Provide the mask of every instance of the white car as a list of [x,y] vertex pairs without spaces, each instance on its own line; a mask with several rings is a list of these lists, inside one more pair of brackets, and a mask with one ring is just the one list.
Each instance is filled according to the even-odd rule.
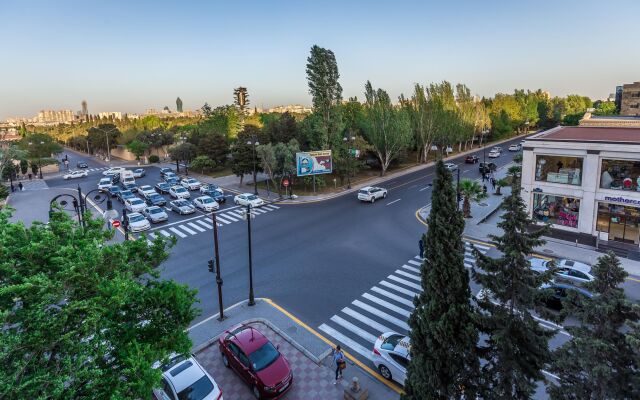
[[206,194],[207,192],[214,191],[219,192],[222,196],[224,193],[223,189],[218,186],[214,184],[208,183],[210,184],[203,184],[200,188],[200,193],[202,194]]
[[261,198],[253,194],[249,193],[245,193],[243,194],[239,194],[234,197],[234,203],[237,205],[247,206],[248,205],[251,207],[258,207],[264,205],[265,203]]
[[375,342],[372,353],[372,361],[382,376],[389,380],[393,380],[401,384],[405,383],[407,367],[410,359],[409,349],[410,351],[410,337],[394,332],[388,332],[382,334]]
[[98,189],[101,191],[106,191],[112,186],[113,182],[111,178],[107,177],[108,178],[101,178],[98,184]]
[[517,152],[521,150],[521,145],[519,144],[511,144],[508,149],[509,151],[513,151]]
[[153,396],[156,400],[179,399],[223,400],[221,389],[215,381],[198,362],[194,357],[187,357],[180,355],[172,355],[168,363],[161,365],[157,363],[153,365],[153,368],[160,368],[162,372],[161,383],[161,387],[153,390]]
[[184,187],[189,190],[199,190],[202,185],[199,181],[193,178],[183,178],[180,182],[180,184]]
[[172,186],[169,191],[169,193],[172,198],[179,199],[185,199],[190,198],[190,192],[185,188],[181,186]]
[[215,211],[219,209],[219,205],[214,199],[209,196],[200,196],[193,201],[195,207],[204,211],[207,212]]
[[458,166],[456,164],[452,163],[445,163],[444,166],[448,171],[452,172],[458,169]]
[[138,168],[138,169],[133,170],[133,174],[134,178],[141,178],[145,176],[146,175],[146,171],[142,168]]
[[155,223],[163,222],[168,220],[168,214],[164,210],[164,209],[158,206],[149,206],[141,212],[150,222]]
[[498,151],[493,150],[489,152],[488,155],[489,158],[496,158],[500,157],[501,153]]
[[121,173],[122,172],[126,170],[124,167],[112,167],[102,172],[102,174],[106,176],[109,175],[120,175]]
[[[595,278],[591,272],[591,266],[577,261],[566,259],[560,259],[555,261],[555,264],[559,271],[555,274],[555,281],[560,282],[566,282],[578,286],[585,283],[592,282]],[[548,267],[550,261],[535,257],[529,259],[532,270],[541,273],[547,271]]]
[[357,196],[358,200],[363,201],[374,203],[377,199],[381,199],[386,198],[387,194],[387,190],[383,188],[377,187],[373,187],[369,186],[363,188],[359,190]]
[[130,232],[138,232],[147,230],[151,228],[150,222],[141,214],[137,212],[127,214],[127,218],[129,226],[128,228]]
[[128,211],[135,212],[139,212],[144,210],[147,206],[147,204],[142,200],[136,197],[132,197],[134,198],[129,198],[124,201],[124,206]]
[[501,153],[502,151],[502,147],[498,146],[494,146],[491,150],[492,151],[496,151]]
[[71,171],[63,176],[63,179],[67,180],[69,179],[73,179],[77,178],[86,177],[88,176],[88,172],[86,171],[77,170],[75,171]]
[[145,197],[146,197],[153,194],[157,194],[156,190],[151,186],[149,185],[144,185],[139,187],[138,188],[138,193],[140,193]]
[[173,211],[181,215],[190,214],[195,212],[196,210],[194,206],[188,201],[183,199],[179,199],[169,203],[169,208]]

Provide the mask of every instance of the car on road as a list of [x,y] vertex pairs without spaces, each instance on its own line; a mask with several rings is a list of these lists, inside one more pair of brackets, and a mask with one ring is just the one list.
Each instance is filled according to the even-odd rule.
[[140,178],[145,176],[146,174],[146,173],[145,169],[141,168],[139,168],[133,170],[133,174],[134,178]]
[[475,155],[468,155],[465,159],[465,163],[470,164],[474,164],[479,162],[479,157]]
[[[592,282],[595,278],[591,272],[591,266],[577,261],[566,259],[560,259],[555,262],[556,267],[558,270],[555,275],[555,282],[563,282],[575,285],[581,285],[585,283]],[[543,273],[549,269],[550,262],[551,261],[536,257],[532,257],[529,259],[532,269],[536,272]]]
[[381,199],[386,198],[388,193],[386,189],[378,187],[367,186],[360,189],[357,195],[358,200],[363,201],[374,203],[377,199]]
[[136,197],[130,190],[121,190],[116,195],[118,200],[122,203],[124,203],[125,200],[133,198],[137,198]]
[[169,220],[168,219],[168,215],[162,207],[156,206],[149,206],[141,212],[151,223],[157,223]]
[[67,180],[69,179],[73,179],[85,177],[89,176],[87,171],[74,170],[76,171],[71,171],[64,175],[63,174],[63,179]]
[[86,162],[82,161],[78,161],[76,164],[76,167],[79,168],[88,168],[88,164]]
[[121,173],[122,172],[126,170],[124,167],[112,167],[102,172],[102,174],[106,176],[109,175],[120,175]]
[[219,205],[212,197],[204,195],[206,196],[201,196],[196,198],[193,202],[195,207],[203,211],[208,212],[215,211],[219,209]]
[[407,367],[410,359],[409,349],[410,351],[410,337],[394,332],[386,332],[379,336],[374,344],[372,352],[372,361],[382,376],[386,379],[395,381],[401,384],[405,383]]
[[106,178],[101,178],[97,186],[100,191],[107,191],[113,184],[114,183],[112,178],[110,177],[104,177]]
[[497,166],[495,163],[491,162],[486,163],[482,161],[479,165],[479,172],[487,174],[488,173],[494,172],[497,170]]
[[169,208],[173,211],[181,215],[190,214],[195,212],[196,210],[194,206],[188,201],[183,199],[179,199],[169,203]]
[[170,358],[168,363],[160,366],[157,362],[153,367],[162,371],[161,382],[161,388],[153,389],[153,396],[155,400],[223,400],[222,390],[211,376],[199,363],[194,357],[188,357],[173,354]]
[[563,309],[566,303],[575,299],[575,297],[569,295],[573,294],[579,298],[587,299],[593,297],[593,293],[583,288],[569,284],[554,282],[543,284],[540,288],[548,290],[549,294],[544,300],[546,307],[559,311]]
[[513,152],[517,152],[521,150],[521,148],[522,148],[520,144],[513,144],[509,146],[508,150]]
[[167,167],[164,167],[160,169],[160,175],[163,179],[167,173],[173,173],[173,171],[172,169]]
[[180,184],[184,187],[189,190],[199,190],[202,184],[197,180],[194,178],[183,178],[180,182]]
[[214,199],[216,202],[221,203],[225,203],[226,201],[226,197],[223,192],[216,190],[208,190],[203,192],[201,189],[201,194],[206,195]]
[[502,147],[498,146],[494,146],[491,150],[492,151],[496,151],[501,153],[502,151]]
[[144,195],[145,201],[148,205],[153,206],[163,206],[167,203],[165,198],[159,194],[154,191],[152,194],[150,194]]
[[121,191],[119,187],[115,185],[108,187],[108,193],[109,193],[111,197],[117,197],[120,192]]
[[141,213],[137,212],[134,212],[127,214],[128,225],[129,224],[128,228],[130,232],[138,232],[147,230],[151,228],[151,224]]
[[190,192],[185,188],[181,186],[172,186],[169,191],[170,196],[173,198],[177,199],[181,199],[190,198]]
[[173,186],[180,185],[180,181],[177,176],[171,176],[166,178],[165,182],[171,186]]
[[171,187],[171,186],[169,183],[165,182],[159,182],[154,187],[156,191],[157,192],[161,194],[168,194]]
[[234,203],[237,205],[254,207],[258,207],[264,205],[265,203],[261,198],[253,194],[249,193],[245,193],[234,196]]
[[120,184],[123,190],[129,190],[133,192],[137,192],[138,189],[135,183],[131,183],[121,182],[121,184]]
[[148,194],[157,194],[156,190],[152,187],[149,185],[143,185],[138,188],[138,193],[140,193],[144,196],[146,196]]
[[289,391],[293,383],[293,372],[287,359],[280,352],[278,346],[274,346],[260,331],[249,325],[237,325],[222,333],[218,339],[219,348],[224,366],[233,369],[245,383],[249,385],[253,394],[256,399],[280,399]]
[[214,191],[218,191],[222,193],[224,193],[222,187],[221,189],[218,185],[211,183],[206,183],[201,185],[200,189],[200,193],[202,194],[206,194],[209,192]]
[[147,207],[147,205],[142,199],[135,197],[131,198],[127,198],[124,202],[124,206],[128,211],[135,212],[139,212],[143,210]]
[[445,163],[444,165],[445,169],[446,169],[451,172],[455,171],[459,168],[458,167],[456,164],[452,163]]
[[170,178],[172,178],[179,179],[177,174],[173,173],[175,172],[169,171],[162,175],[162,178],[166,181]]
[[502,152],[491,150],[488,154],[487,156],[490,158],[496,158],[500,157],[501,153]]

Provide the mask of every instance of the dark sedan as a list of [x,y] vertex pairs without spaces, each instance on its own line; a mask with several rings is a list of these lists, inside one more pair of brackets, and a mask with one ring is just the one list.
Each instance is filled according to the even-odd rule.
[[224,194],[217,190],[212,189],[210,190],[205,190],[200,192],[204,195],[206,195],[212,197],[215,201],[219,203],[223,203],[226,202],[226,198]]
[[159,182],[154,187],[157,192],[161,194],[168,194],[170,189],[172,185],[166,182]]
[[122,182],[121,185],[124,191],[125,190],[129,190],[132,192],[137,192],[137,188],[136,184],[132,183],[126,183]]
[[110,187],[109,187],[108,191],[112,198],[113,197],[118,197],[118,195],[121,191],[119,187],[114,185]]
[[474,164],[479,162],[479,157],[475,155],[468,155],[465,159],[465,163],[470,164]]
[[134,198],[136,197],[131,190],[122,190],[117,193],[117,197],[120,202],[124,203],[125,200],[130,198]]
[[146,202],[148,205],[155,206],[162,206],[166,205],[166,199],[162,196],[158,194],[152,194],[148,196],[146,196]]
[[175,186],[181,184],[178,182],[180,182],[178,178],[173,176],[166,178],[165,182],[171,186]]
[[78,169],[79,168],[88,168],[88,164],[87,163],[82,161],[78,161],[76,165]]
[[586,289],[567,284],[554,282],[542,286],[542,288],[548,291],[549,296],[544,299],[545,305],[549,308],[556,310],[562,310],[567,302],[571,302],[575,304],[575,300],[579,298],[587,299],[593,297],[593,294]]

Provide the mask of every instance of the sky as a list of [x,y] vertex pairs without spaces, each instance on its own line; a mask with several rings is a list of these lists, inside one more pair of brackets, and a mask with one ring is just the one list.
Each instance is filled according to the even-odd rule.
[[423,1],[326,0],[320,1],[142,1],[66,1],[0,0],[0,120],[14,116],[33,117],[40,109],[80,109],[81,100],[87,99],[90,114],[108,110],[142,114],[147,108],[175,107],[176,96],[182,98],[185,109],[197,109],[207,102],[213,106],[232,103],[233,87],[247,86],[251,105],[264,108],[285,104],[311,104],[304,67],[312,44],[331,49],[336,55],[344,97],[363,96],[365,81],[387,90],[392,98],[411,92],[415,83],[426,84],[443,80],[467,84],[475,95],[492,96],[498,92],[512,92],[514,88],[542,89],[559,96],[576,93],[596,99],[606,98],[619,84],[640,81],[640,42],[637,35],[640,1],[545,0]]

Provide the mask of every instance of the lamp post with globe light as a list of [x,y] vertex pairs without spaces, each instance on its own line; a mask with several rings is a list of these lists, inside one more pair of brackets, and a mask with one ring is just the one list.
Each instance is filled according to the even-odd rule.
[[258,196],[257,181],[257,165],[256,148],[260,143],[258,142],[256,137],[251,138],[248,142],[247,140],[247,145],[248,145],[252,146],[253,164],[253,170],[254,190],[254,194]]

